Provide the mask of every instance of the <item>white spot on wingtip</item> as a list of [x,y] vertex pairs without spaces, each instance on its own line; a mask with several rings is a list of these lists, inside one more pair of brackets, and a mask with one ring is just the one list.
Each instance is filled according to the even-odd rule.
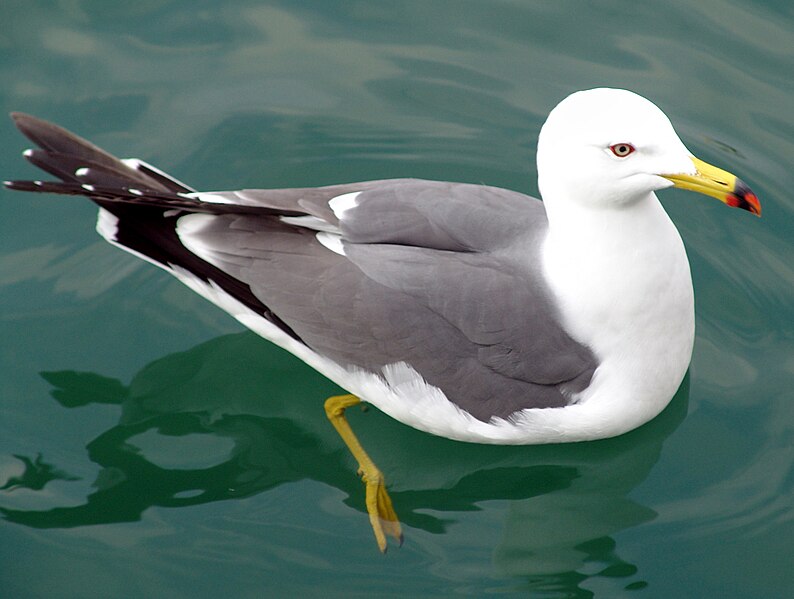
[[129,193],[130,193],[134,195],[141,196],[143,195],[143,192],[137,189],[133,188],[130,188],[128,189]]
[[341,236],[339,235],[322,231],[316,234],[317,241],[328,249],[340,255],[346,256]]
[[155,173],[166,179],[167,179],[187,189],[191,189],[191,187],[160,169],[140,159],[134,158],[125,158],[120,161],[130,168],[137,171],[145,173],[146,169]]
[[92,185],[88,184],[84,184],[80,186],[86,190],[91,192],[95,191],[95,187]]
[[98,217],[96,227],[97,232],[104,238],[109,241],[116,241],[119,219],[107,210],[100,208],[98,212]]
[[37,186],[42,186],[43,184],[43,182],[39,180],[37,180],[32,183]]
[[81,167],[77,169],[76,169],[74,173],[75,175],[79,177],[86,176],[89,172],[90,169],[86,167]]
[[202,202],[221,204],[235,204],[235,202],[231,199],[216,193],[206,192],[194,192],[192,193],[184,194],[187,198],[198,200]]
[[186,215],[180,219],[177,225],[177,233],[180,237],[185,236],[197,235],[203,231],[204,229],[215,221],[216,216],[212,214],[196,213],[192,213]]
[[321,231],[338,234],[340,232],[339,228],[315,216],[307,215],[307,216],[291,217],[283,216],[279,217],[280,221],[290,225]]
[[215,221],[217,217],[211,214],[193,213],[180,217],[177,222],[176,233],[183,245],[191,252],[213,265],[222,267],[223,263],[219,258],[222,254],[216,250],[213,246],[204,239],[202,233]]
[[23,156],[28,157],[32,156],[34,152],[34,150],[32,149],[27,149],[23,152]]
[[358,205],[357,198],[361,192],[352,192],[335,197],[329,201],[329,206],[335,215],[340,221],[343,220],[346,213]]
[[130,168],[134,170],[139,170],[139,166],[141,165],[142,161],[138,159],[134,158],[124,158],[119,160]]

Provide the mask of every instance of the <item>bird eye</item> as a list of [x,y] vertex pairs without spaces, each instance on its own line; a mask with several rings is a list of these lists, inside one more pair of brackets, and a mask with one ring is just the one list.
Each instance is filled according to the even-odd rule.
[[626,157],[635,151],[635,148],[631,144],[625,143],[618,143],[610,146],[610,149],[614,155],[620,158]]

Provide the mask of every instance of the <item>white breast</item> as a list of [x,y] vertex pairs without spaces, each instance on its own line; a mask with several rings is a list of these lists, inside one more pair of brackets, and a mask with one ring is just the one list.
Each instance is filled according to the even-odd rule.
[[681,237],[654,195],[650,194],[649,199],[624,210],[589,210],[565,220],[564,228],[552,226],[543,249],[544,272],[561,308],[564,325],[573,337],[591,348],[599,360],[599,366],[589,387],[575,399],[581,407],[584,419],[579,425],[585,430],[596,426],[598,435],[618,434],[636,427],[656,416],[669,402],[682,380],[690,361],[694,337],[694,301],[689,267]]

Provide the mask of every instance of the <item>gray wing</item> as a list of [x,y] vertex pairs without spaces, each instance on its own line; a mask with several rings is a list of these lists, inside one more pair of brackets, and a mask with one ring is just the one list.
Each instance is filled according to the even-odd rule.
[[[338,362],[379,372],[387,364],[405,361],[456,404],[481,420],[508,416],[521,408],[566,406],[568,394],[587,387],[597,364],[592,352],[566,335],[539,267],[539,245],[548,227],[541,202],[511,191],[483,186],[415,180],[376,181],[318,188],[199,193],[141,160],[122,161],[70,132],[33,116],[13,114],[17,127],[41,148],[24,153],[29,162],[56,176],[60,181],[7,181],[10,189],[87,196],[114,217],[99,230],[111,241],[172,271],[187,271],[227,293],[295,339]],[[357,193],[344,211],[334,209],[334,198]]]
[[[541,202],[515,192],[483,186],[413,180],[394,180],[307,190],[231,192],[261,206],[293,211],[298,207],[314,217],[311,229],[293,224],[297,220],[228,215],[213,216],[191,235],[202,245],[205,259],[241,281],[310,347],[340,363],[379,372],[385,364],[406,361],[431,384],[440,388],[450,400],[483,421],[529,407],[560,407],[568,404],[568,394],[587,387],[596,365],[593,354],[564,331],[539,267],[539,246],[547,226]],[[356,205],[339,219],[328,206],[329,199],[358,191]],[[345,255],[336,254],[318,241],[315,229],[339,232]]]

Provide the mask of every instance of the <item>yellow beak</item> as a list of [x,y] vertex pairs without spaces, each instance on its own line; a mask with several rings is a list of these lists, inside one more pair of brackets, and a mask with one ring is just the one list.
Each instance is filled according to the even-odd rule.
[[663,177],[673,182],[675,187],[686,189],[714,197],[730,206],[745,209],[758,216],[761,216],[761,206],[757,197],[744,182],[731,173],[711,165],[694,157],[690,157],[696,168],[695,175],[681,174],[662,175]]

